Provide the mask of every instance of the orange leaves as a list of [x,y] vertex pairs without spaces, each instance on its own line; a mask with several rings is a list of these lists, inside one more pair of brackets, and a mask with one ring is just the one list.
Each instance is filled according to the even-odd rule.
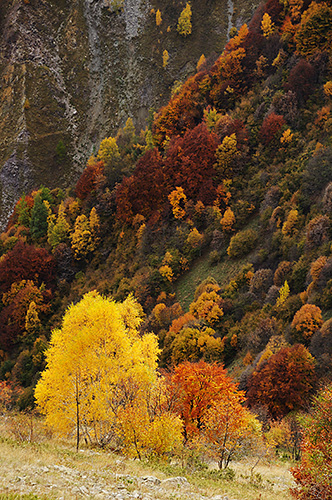
[[295,36],[297,52],[300,54],[308,57],[318,51],[329,50],[332,38],[332,8],[324,2],[318,3],[312,2],[309,7],[302,16],[301,20],[301,24]]
[[213,456],[218,460],[220,468],[227,466],[237,448],[245,437],[259,431],[259,424],[243,405],[245,399],[243,391],[238,391],[236,384],[227,375],[226,371],[221,364],[209,364],[202,361],[198,363],[183,363],[176,367],[170,378],[169,389],[173,408],[182,418],[184,422],[186,440],[202,441],[211,452]]
[[312,337],[313,333],[319,329],[322,326],[323,322],[321,310],[319,307],[312,304],[304,304],[300,310],[296,312],[291,325],[293,329],[295,338],[300,341],[308,341]]
[[227,392],[231,388],[235,389],[236,387],[221,364],[208,364],[203,361],[196,363],[185,362],[176,367],[170,381],[170,391],[173,395],[173,410],[180,415],[184,421],[186,439],[190,438],[198,432],[202,428],[203,422],[203,418],[212,402],[220,400],[222,394]]
[[169,194],[168,198],[172,207],[173,214],[176,219],[182,219],[185,215],[185,211],[184,206],[187,199],[182,187],[176,187],[176,189]]

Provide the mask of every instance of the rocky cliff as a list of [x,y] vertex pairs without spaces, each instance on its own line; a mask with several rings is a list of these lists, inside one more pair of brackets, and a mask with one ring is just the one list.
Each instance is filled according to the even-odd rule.
[[[99,145],[101,139],[112,134],[131,116],[138,129],[145,127],[150,108],[157,108],[168,100],[174,81],[183,80],[195,71],[197,61],[203,52],[207,57],[221,52],[231,27],[239,25],[250,18],[255,2],[223,0],[192,0],[192,34],[186,37],[179,35],[176,28],[179,16],[186,1],[170,0],[55,0],[0,0],[0,131],[0,230],[4,227],[13,205],[21,193],[41,185],[66,187],[75,180],[83,169],[87,158]],[[164,69],[162,55],[165,48],[169,55],[169,64]],[[159,8],[163,22],[157,27],[155,13]]]

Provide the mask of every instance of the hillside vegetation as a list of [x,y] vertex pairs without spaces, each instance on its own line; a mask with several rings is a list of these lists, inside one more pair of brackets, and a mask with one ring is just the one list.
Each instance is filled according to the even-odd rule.
[[[116,136],[105,138],[74,187],[66,191],[44,187],[21,197],[0,240],[1,350],[0,373],[5,401],[15,400],[21,409],[33,407],[33,391],[37,381],[37,403],[54,429],[87,436],[94,433],[93,444],[112,446],[140,458],[157,454],[169,457],[170,449],[181,445],[174,422],[182,421],[184,445],[218,461],[220,468],[227,468],[230,460],[255,454],[266,446],[283,456],[302,461],[293,471],[298,486],[293,495],[303,500],[331,498],[329,448],[332,438],[330,420],[325,416],[331,405],[332,315],[332,112],[332,6],[327,2],[269,0],[257,9],[250,23],[232,31],[232,37],[217,60],[200,59],[196,74],[175,89],[169,103],[151,116],[147,130],[137,133],[130,118]],[[52,420],[52,403],[57,407],[58,388],[52,395],[52,371],[57,348],[73,353],[76,344],[83,346],[79,357],[59,358],[77,392],[71,392],[63,409],[71,423],[65,430]],[[128,352],[131,368],[121,365],[119,378],[113,379],[107,364],[113,350],[101,340],[90,352],[86,340],[99,320],[118,322],[122,337],[113,353]],[[143,369],[135,358],[141,346],[157,340]],[[173,428],[174,445],[170,446],[161,429]],[[105,399],[105,413],[95,406],[96,395]],[[144,373],[145,390],[136,383],[137,373]],[[95,324],[88,310],[99,311]],[[232,446],[224,446],[230,428]],[[323,425],[325,440],[316,440]],[[103,432],[96,431],[96,421]]]

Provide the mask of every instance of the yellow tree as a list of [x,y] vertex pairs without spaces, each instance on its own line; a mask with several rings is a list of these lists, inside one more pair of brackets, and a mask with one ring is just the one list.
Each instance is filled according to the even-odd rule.
[[50,347],[46,354],[47,366],[38,383],[35,392],[36,401],[40,410],[46,417],[46,424],[54,430],[64,434],[76,427],[78,449],[81,432],[84,428],[85,435],[91,438],[90,431],[94,432],[94,440],[99,443],[114,423],[120,398],[121,386],[128,380],[136,381],[142,388],[156,379],[157,356],[158,352],[157,341],[154,335],[139,336],[137,329],[127,326],[129,318],[125,320],[126,315],[132,316],[132,326],[139,324],[141,320],[138,316],[138,311],[132,298],[124,306],[102,297],[96,292],[89,292],[77,305],[71,305],[65,314],[61,328],[52,332]]
[[25,321],[25,329],[24,340],[28,343],[32,344],[38,335],[41,329],[41,322],[39,318],[38,311],[35,301],[31,301],[28,308]]
[[236,221],[235,216],[233,212],[229,206],[225,211],[220,221],[222,228],[224,232],[231,232],[233,231],[233,227]]
[[263,16],[262,23],[261,21],[261,26],[263,33],[264,37],[268,38],[268,37],[274,33],[274,24],[271,19],[270,15],[267,13],[266,12]]
[[120,155],[118,146],[115,138],[111,137],[107,138],[106,138],[101,142],[97,156],[97,159],[103,161],[105,165],[106,166],[110,166],[114,160],[120,159]]
[[169,54],[167,50],[165,49],[163,52],[163,66],[165,69],[168,64],[169,58]]
[[199,248],[202,244],[204,239],[204,235],[202,234],[194,227],[195,228],[191,229],[187,237],[186,243],[192,248]]
[[182,11],[179,17],[177,26],[177,30],[179,34],[185,36],[185,37],[191,34],[192,30],[192,25],[191,20],[192,12],[191,8],[190,3],[186,3],[185,7]]
[[233,134],[224,138],[221,145],[219,145],[216,151],[217,164],[216,165],[218,171],[223,178],[232,178],[232,166],[234,161],[239,154],[237,147],[237,141],[236,136],[237,135]]
[[160,26],[162,22],[162,18],[160,10],[158,9],[156,12],[156,25],[159,26]]
[[278,297],[276,302],[276,306],[279,307],[286,301],[289,295],[290,291],[290,289],[287,280],[285,280],[284,285],[280,288],[279,293],[279,297]]
[[74,252],[75,257],[78,259],[86,257],[89,253],[95,250],[98,244],[99,240],[98,233],[99,235],[100,224],[98,215],[95,208],[93,207],[90,213],[89,219],[83,214],[77,217],[75,223],[73,232],[71,236],[72,248]]
[[199,59],[197,63],[197,66],[196,67],[197,71],[200,71],[205,63],[206,62],[206,58],[204,54],[202,54]]
[[172,211],[174,216],[176,219],[180,219],[184,217],[186,212],[185,211],[184,207],[187,200],[187,198],[182,187],[176,187],[176,189],[171,192],[168,197],[169,200],[172,207]]
[[[102,297],[95,291],[86,294],[78,304],[70,306],[64,316],[61,328],[52,332],[50,346],[46,354],[46,367],[36,387],[35,395],[38,408],[46,417],[47,426],[63,435],[76,429],[76,446],[78,450],[81,433],[89,441],[98,444],[104,444],[114,438],[125,450],[136,446],[133,432],[125,431],[126,425],[125,419],[130,415],[135,434],[144,445],[144,449],[153,445],[152,431],[156,417],[160,418],[161,414],[149,412],[149,399],[154,387],[158,385],[157,368],[158,344],[156,336],[152,334],[141,336],[138,331],[142,318],[142,309],[131,296],[121,303]],[[174,424],[176,433],[169,438],[180,442],[181,437],[180,425]]]
[[214,289],[209,291],[205,291],[199,295],[196,301],[193,302],[190,306],[190,313],[197,318],[204,320],[211,325],[213,325],[219,322],[224,314],[221,306],[222,300],[220,296]]

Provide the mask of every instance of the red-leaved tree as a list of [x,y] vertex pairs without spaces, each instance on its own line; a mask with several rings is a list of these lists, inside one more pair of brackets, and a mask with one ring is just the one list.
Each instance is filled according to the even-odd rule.
[[8,252],[0,262],[0,293],[8,291],[14,282],[19,282],[23,280],[31,280],[40,285],[44,282],[47,288],[54,288],[55,282],[54,274],[55,270],[55,262],[53,258],[45,249],[36,247],[27,244],[19,240],[11,251]]
[[249,379],[247,384],[248,388],[247,396],[250,407],[265,407],[272,419],[280,419],[292,411],[304,408],[308,402],[308,397],[312,393],[316,383],[315,368],[315,363],[314,359],[306,348],[302,344],[298,344],[291,347],[285,347],[260,364]]

